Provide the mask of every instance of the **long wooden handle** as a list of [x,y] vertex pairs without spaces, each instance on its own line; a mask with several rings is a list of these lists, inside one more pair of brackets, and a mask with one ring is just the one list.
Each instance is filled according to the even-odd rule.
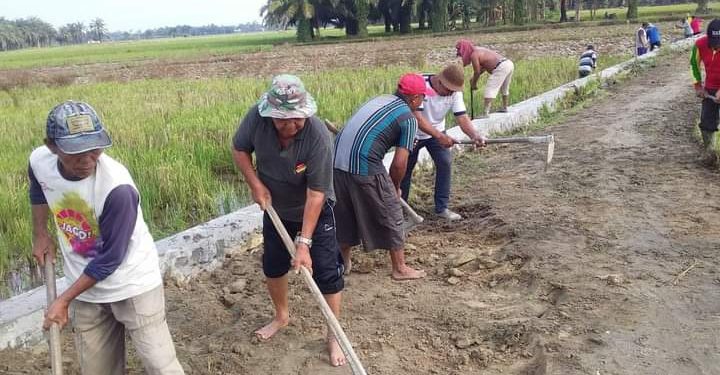
[[[50,327],[49,332],[49,348],[51,367],[53,375],[63,375],[61,348],[61,340],[60,329],[57,323],[53,323]],[[47,306],[50,307],[50,306],[56,298],[56,283],[54,265],[46,253],[44,261],[44,273],[46,285]]]
[[[301,271],[304,280],[320,307],[321,311],[325,318],[329,327],[335,336],[348,361],[351,370],[354,375],[367,375],[349,340],[345,334],[340,324],[327,303],[318,287],[312,278],[311,274],[307,268],[301,267]],[[295,257],[295,245],[276,212],[272,206],[268,205],[266,210],[275,228],[280,235],[284,244],[293,260]]]
[[[544,136],[515,137],[509,137],[491,138],[486,140],[486,144],[491,144],[514,143],[549,143],[553,141],[553,135],[546,135]],[[459,142],[461,144],[474,144],[475,142],[471,140],[464,140]]]

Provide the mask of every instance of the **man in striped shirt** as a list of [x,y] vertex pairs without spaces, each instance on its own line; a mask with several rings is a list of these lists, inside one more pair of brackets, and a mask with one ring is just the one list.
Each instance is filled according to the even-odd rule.
[[586,49],[581,56],[579,62],[579,77],[582,78],[587,76],[591,74],[596,67],[597,59],[597,54],[592,45],[587,45]]
[[[422,104],[425,95],[435,94],[426,84],[422,76],[417,74],[405,74],[399,81],[395,95],[381,95],[368,101],[356,111],[336,138],[334,165],[334,185],[337,199],[336,210],[337,239],[340,245],[347,270],[351,269],[351,247],[362,243],[365,250],[384,249],[389,250],[392,266],[392,278],[396,280],[418,279],[425,276],[425,272],[411,268],[405,263],[404,250],[404,222],[400,200],[400,184],[406,172],[408,157],[412,149],[417,129],[417,121],[412,112]],[[383,163],[384,155],[395,146],[394,157],[388,173]]]

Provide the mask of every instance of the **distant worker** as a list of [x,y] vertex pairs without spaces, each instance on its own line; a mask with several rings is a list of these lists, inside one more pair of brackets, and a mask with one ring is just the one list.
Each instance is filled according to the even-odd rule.
[[657,48],[661,48],[661,35],[658,27],[651,23],[645,23],[644,26],[646,30],[647,37],[649,45],[649,50],[652,51]]
[[691,18],[690,23],[693,33],[693,35],[699,35],[702,31],[702,24],[703,20],[699,17],[693,15],[693,16],[689,17]]
[[[332,139],[323,122],[315,116],[317,104],[297,76],[282,74],[273,78],[270,88],[247,113],[238,127],[233,140],[233,158],[250,189],[254,201],[264,209],[272,204],[287,231],[295,235],[296,256],[292,265],[297,269],[302,265],[312,272],[313,278],[335,316],[339,317],[344,284],[342,259],[336,238],[332,168]],[[268,340],[289,323],[288,289],[288,272],[291,267],[291,258],[278,232],[267,213],[264,213],[262,230],[264,246],[262,264],[268,291],[275,309],[275,315],[272,321],[254,333],[261,340]],[[326,340],[331,366],[343,366],[346,359],[334,336],[328,330]]]
[[643,23],[635,32],[635,38],[634,36],[636,51],[636,56],[641,56],[647,53],[648,44],[647,35],[645,28],[646,23]]
[[[335,213],[337,220],[337,239],[340,244],[347,271],[351,268],[351,247],[361,244],[368,251],[383,249],[389,251],[392,269],[391,277],[395,280],[421,279],[427,275],[424,271],[414,269],[406,264],[404,248],[405,238],[400,186],[407,169],[408,156],[412,150],[418,123],[413,113],[422,103],[426,95],[434,95],[432,89],[427,88],[425,81],[420,74],[404,74],[399,81],[394,95],[381,95],[369,100],[355,111],[335,139],[334,184],[337,200]],[[395,153],[388,172],[383,163],[384,156],[394,146]]]
[[681,29],[685,38],[688,38],[693,36],[693,31],[688,18],[683,18],[680,23],[680,24],[675,25],[675,28],[680,29]]
[[456,48],[457,56],[461,58],[463,66],[472,65],[474,72],[470,82],[472,91],[477,90],[477,82],[482,73],[486,72],[490,75],[487,81],[484,92],[484,112],[487,117],[490,113],[492,103],[500,91],[502,94],[502,99],[503,107],[497,112],[507,112],[509,103],[510,86],[514,69],[514,65],[512,61],[496,52],[486,48],[474,46],[472,42],[466,39],[461,39],[456,44]]
[[449,64],[438,74],[423,74],[427,87],[433,89],[438,95],[426,97],[422,105],[414,113],[420,129],[417,133],[414,146],[409,158],[406,174],[401,185],[403,199],[408,200],[413,170],[418,160],[419,153],[422,148],[426,148],[432,158],[435,168],[434,205],[436,215],[450,221],[463,219],[461,215],[448,209],[451,187],[452,165],[452,154],[448,147],[452,146],[456,142],[444,133],[446,125],[444,120],[450,111],[464,133],[479,146],[483,146],[485,138],[477,133],[467,113],[463,98],[464,74],[463,69],[457,64]]
[[[694,81],[694,86],[697,96],[702,98],[701,114],[699,123],[704,149],[703,163],[713,166],[717,164],[717,158],[715,150],[715,133],[718,129],[718,124],[720,120],[720,64],[715,63],[715,55],[720,49],[720,20],[714,18],[707,27],[707,34],[697,39],[692,49],[690,62]],[[705,72],[704,81],[700,70],[701,62]]]
[[587,45],[585,50],[580,57],[578,70],[580,79],[589,75],[594,71],[597,66],[597,54],[595,50],[593,45]]
[[84,102],[66,101],[54,107],[47,117],[45,145],[35,149],[30,156],[28,172],[30,181],[29,194],[32,207],[33,239],[33,255],[41,266],[46,258],[55,263],[55,245],[48,228],[48,220],[51,216],[55,225],[54,235],[61,250],[64,274],[70,286],[49,305],[43,326],[46,330],[54,322],[63,328],[70,315],[81,374],[126,374],[126,334],[131,340],[147,374],[171,375],[183,374],[166,321],[164,290],[156,246],[143,217],[138,190],[127,168],[103,152],[113,144],[94,108]]

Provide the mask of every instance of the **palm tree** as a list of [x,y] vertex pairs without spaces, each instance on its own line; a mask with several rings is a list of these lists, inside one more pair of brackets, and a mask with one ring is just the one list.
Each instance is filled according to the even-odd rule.
[[89,29],[93,39],[100,42],[105,38],[107,34],[107,30],[105,22],[100,18],[96,18],[92,20],[89,26]]
[[433,32],[442,32],[447,31],[448,27],[448,21],[449,17],[448,12],[449,0],[433,0],[432,3],[430,15],[431,21],[431,27]]
[[627,5],[628,6],[626,19],[630,20],[639,18],[638,17],[638,4],[637,0],[628,0]]
[[297,28],[297,40],[301,42],[305,42],[309,41],[314,37],[312,20],[315,15],[315,7],[312,0],[268,0],[267,4],[262,7],[259,14],[264,17],[264,21],[267,25],[285,27],[295,25]]

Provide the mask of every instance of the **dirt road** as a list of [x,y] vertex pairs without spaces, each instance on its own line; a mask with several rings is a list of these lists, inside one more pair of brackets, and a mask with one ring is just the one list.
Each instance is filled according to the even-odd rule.
[[[522,146],[494,147],[481,155],[467,152],[456,159],[453,205],[467,219],[452,225],[429,217],[430,189],[418,187],[415,205],[429,220],[410,236],[409,261],[430,271],[425,282],[392,283],[386,253],[357,254],[353,274],[348,278],[342,322],[369,374],[403,375],[432,374],[663,374],[684,375],[720,373],[720,228],[720,203],[715,200],[719,175],[695,163],[699,152],[691,129],[700,104],[691,95],[685,57],[666,58],[641,75],[609,88],[602,97],[564,117],[546,131],[556,135],[555,159],[549,172],[542,173],[544,150]],[[268,320],[272,311],[261,278],[259,252],[235,254],[222,269],[206,274],[186,286],[168,285],[168,316],[181,360],[189,374],[349,374],[349,369],[331,369],[324,354],[322,317],[298,277],[293,277],[291,325],[270,342],[258,343],[250,333]],[[42,353],[0,351],[0,373],[40,373],[48,363]],[[71,346],[66,344],[69,368],[74,368]],[[131,359],[131,373],[141,373],[138,361]],[[421,174],[419,180],[430,186],[430,174]]]

